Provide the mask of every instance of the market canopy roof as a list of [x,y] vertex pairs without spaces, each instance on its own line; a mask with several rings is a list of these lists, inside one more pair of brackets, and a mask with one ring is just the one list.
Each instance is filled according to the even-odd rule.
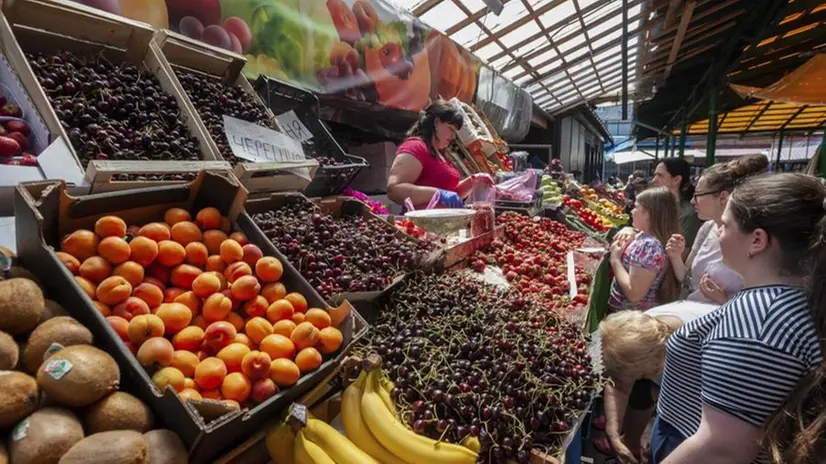
[[[620,91],[622,84],[622,0],[502,0],[504,10],[497,17],[482,0],[394,0],[402,7],[407,9],[431,26],[445,33],[451,38],[528,91],[537,105],[550,113],[558,113],[587,101]],[[645,26],[648,17],[647,0],[626,0],[628,7],[628,68],[629,89],[633,89],[642,34],[653,27]]]
[[[795,130],[802,131],[820,129],[826,121],[826,106],[812,106],[768,101],[763,101],[747,105],[717,116],[717,134],[772,132],[777,132],[781,130]],[[688,135],[700,135],[708,133],[709,119],[707,118],[688,125]],[[678,134],[680,130],[674,130],[673,134]]]

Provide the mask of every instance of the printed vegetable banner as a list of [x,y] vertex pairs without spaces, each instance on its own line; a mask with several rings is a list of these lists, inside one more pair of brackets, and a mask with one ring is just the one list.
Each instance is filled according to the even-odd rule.
[[157,28],[167,28],[213,45],[242,54],[249,60],[244,72],[252,79],[262,74],[321,93],[345,95],[351,98],[416,112],[421,110],[432,97],[457,98],[465,102],[473,101],[481,63],[474,56],[454,43],[443,34],[430,28],[415,17],[384,0],[74,0],[80,3],[150,24]]

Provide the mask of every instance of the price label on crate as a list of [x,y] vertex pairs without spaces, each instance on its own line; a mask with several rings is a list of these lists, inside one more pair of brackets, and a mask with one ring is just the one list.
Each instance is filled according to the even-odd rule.
[[300,143],[302,143],[313,138],[314,136],[306,126],[301,121],[293,110],[275,116],[284,133]]
[[292,162],[305,161],[306,157],[299,142],[281,133],[259,125],[224,115],[224,129],[231,149],[234,155],[240,158],[256,162]]

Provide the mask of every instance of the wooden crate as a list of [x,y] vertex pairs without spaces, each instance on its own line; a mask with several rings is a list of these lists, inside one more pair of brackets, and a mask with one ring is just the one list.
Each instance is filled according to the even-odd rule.
[[[63,50],[86,56],[98,54],[115,63],[131,63],[139,65],[157,78],[162,89],[176,99],[180,114],[191,135],[198,138],[202,160],[213,164],[203,164],[198,161],[153,161],[152,165],[157,167],[157,173],[173,173],[196,172],[203,168],[215,168],[214,162],[224,162],[211,147],[211,141],[176,86],[160,51],[152,42],[154,32],[150,25],[131,20],[72,2],[60,0],[7,0],[3,11],[10,24],[10,30],[0,31],[4,38],[13,37],[17,40],[16,46],[6,48],[7,58],[23,82],[49,130],[69,141],[68,136],[52,107],[46,93],[37,80],[23,52],[52,53]],[[110,175],[89,163],[86,172],[86,181],[107,191],[134,188],[135,182],[113,182]],[[136,161],[122,165],[119,174],[146,174],[148,166],[145,162]],[[69,144],[78,166],[82,166],[74,148]],[[163,184],[181,183],[179,181],[164,181]],[[221,169],[230,169],[228,163]],[[0,27],[6,28],[1,21]]]
[[[277,130],[281,129],[271,110],[266,106],[242,72],[246,59],[240,55],[190,38],[168,30],[159,30],[153,41],[163,54],[168,65],[168,72],[172,75],[179,92],[185,97],[189,110],[197,116],[197,110],[175,75],[173,67],[193,71],[220,78],[226,86],[239,86],[254,98],[266,112],[272,124]],[[251,194],[282,191],[291,191],[302,190],[309,185],[319,166],[317,161],[310,159],[299,162],[257,162],[239,163],[233,168],[236,176]],[[303,169],[310,179],[305,178],[287,171],[287,169]],[[211,147],[220,159],[223,159],[214,141],[210,138]],[[208,134],[206,127],[199,118],[201,129]]]
[[113,179],[118,175],[126,172],[136,175],[164,174],[171,175],[196,172],[202,170],[213,172],[224,172],[231,176],[231,167],[226,161],[185,161],[175,162],[153,161],[92,161],[88,167],[87,172],[95,182],[91,187],[91,193],[101,193],[128,189],[154,187],[167,185],[170,181],[120,181]]

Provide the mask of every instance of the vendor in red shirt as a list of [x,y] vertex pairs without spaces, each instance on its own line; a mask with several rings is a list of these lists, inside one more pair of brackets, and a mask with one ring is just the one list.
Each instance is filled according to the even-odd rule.
[[463,208],[462,199],[468,196],[474,184],[480,182],[492,184],[492,178],[486,174],[476,174],[460,181],[460,174],[443,155],[443,151],[448,147],[463,123],[462,115],[445,101],[437,100],[429,105],[421,114],[419,119],[409,131],[408,136],[398,149],[388,178],[387,193],[390,200],[398,204],[404,204],[405,199],[410,198],[415,208],[424,208],[437,192],[439,196],[439,208]]

